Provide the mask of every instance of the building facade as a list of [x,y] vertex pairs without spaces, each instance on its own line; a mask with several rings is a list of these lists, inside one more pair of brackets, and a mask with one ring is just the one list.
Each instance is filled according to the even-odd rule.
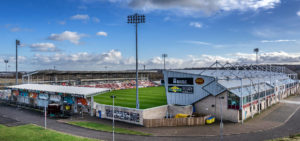
[[164,77],[167,99],[168,104],[185,105],[193,105],[194,109],[194,112],[202,114],[210,114],[219,118],[222,116],[224,120],[235,122],[240,122],[258,113],[292,94],[294,94],[298,91],[299,85],[297,78],[297,74],[293,73],[288,74],[273,66],[268,66],[263,69],[245,69],[239,68],[235,69],[227,68],[220,69],[192,70],[168,70],[164,71]]

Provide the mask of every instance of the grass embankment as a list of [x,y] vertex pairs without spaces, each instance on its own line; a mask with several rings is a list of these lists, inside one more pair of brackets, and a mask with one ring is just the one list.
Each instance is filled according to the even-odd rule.
[[[92,122],[82,121],[73,121],[71,122],[67,122],[70,124],[82,127],[91,129],[96,130],[108,132],[112,132],[112,126],[110,125],[106,125]],[[127,129],[121,128],[115,128],[115,133],[129,134],[138,135],[152,135],[150,134],[141,132]]]
[[297,135],[291,135],[288,137],[280,138],[269,140],[270,141],[299,141],[300,139],[300,134],[295,134]]
[[[102,94],[94,97],[94,101],[101,104],[112,105],[112,98],[109,97],[113,94],[116,96],[115,102],[115,105],[118,106],[134,108],[136,107],[136,89],[127,89],[123,90],[117,90]],[[140,108],[143,109],[165,105],[167,104],[166,96],[164,87],[160,86],[161,87],[155,87],[139,88],[139,94]]]
[[74,136],[58,132],[51,130],[46,130],[43,128],[35,125],[29,124],[27,125],[18,126],[12,127],[8,127],[1,125],[0,126],[0,140],[3,141],[97,141],[99,140]]

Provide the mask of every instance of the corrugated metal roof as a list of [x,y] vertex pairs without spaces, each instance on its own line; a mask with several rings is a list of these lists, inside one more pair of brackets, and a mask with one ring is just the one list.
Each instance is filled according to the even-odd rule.
[[[199,70],[171,70],[171,71],[184,73],[191,74],[201,75],[213,77],[218,79],[218,83],[219,83],[228,89],[241,86],[241,77],[243,82],[243,85],[247,85],[256,84],[264,82],[270,84],[270,81],[273,81],[272,85],[272,86],[277,85],[282,85],[290,83],[295,82],[295,81],[291,79],[285,74],[272,72],[260,71],[252,70],[254,71],[248,70]],[[274,81],[275,80],[282,80],[280,81]],[[255,76],[257,77],[252,77]]]
[[111,89],[103,88],[91,88],[83,87],[65,86],[52,85],[42,84],[24,84],[20,85],[8,86],[8,88],[15,89],[21,89],[28,90],[41,91],[50,92],[61,93],[72,94],[77,95],[88,96],[92,95],[109,91]]
[[241,88],[242,87],[231,89],[229,89],[229,91],[240,97],[242,97],[243,95],[243,97],[253,94],[257,94],[255,93],[261,92],[272,89],[272,88],[274,88],[269,85],[265,83],[257,85],[253,85],[245,86]]

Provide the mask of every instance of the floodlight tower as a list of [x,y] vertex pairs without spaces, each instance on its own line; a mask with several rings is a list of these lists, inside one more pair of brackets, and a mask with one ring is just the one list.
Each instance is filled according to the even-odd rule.
[[166,56],[167,57],[169,56],[166,54],[162,54],[162,55],[164,62],[164,71],[166,69],[165,60]]
[[5,59],[4,62],[6,65],[6,73],[8,70],[7,69],[7,65],[9,61],[8,59]]
[[20,41],[18,40],[16,40],[16,85],[18,85],[18,45],[20,45]]
[[127,17],[128,19],[127,23],[130,24],[135,24],[136,30],[136,109],[139,109],[139,105],[138,90],[138,28],[137,28],[139,23],[145,23],[145,17],[144,15],[140,15],[136,13],[137,14],[131,15],[130,15]]
[[253,50],[256,54],[256,64],[258,64],[258,56],[259,48],[256,48]]

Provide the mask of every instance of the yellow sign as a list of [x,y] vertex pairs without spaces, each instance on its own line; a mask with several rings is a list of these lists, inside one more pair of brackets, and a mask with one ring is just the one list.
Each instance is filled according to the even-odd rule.
[[170,88],[172,90],[170,91],[177,92],[179,91],[180,93],[182,91],[181,88],[177,87],[178,86],[174,86]]
[[204,79],[202,78],[197,78],[195,81],[195,83],[200,85],[204,83]]

